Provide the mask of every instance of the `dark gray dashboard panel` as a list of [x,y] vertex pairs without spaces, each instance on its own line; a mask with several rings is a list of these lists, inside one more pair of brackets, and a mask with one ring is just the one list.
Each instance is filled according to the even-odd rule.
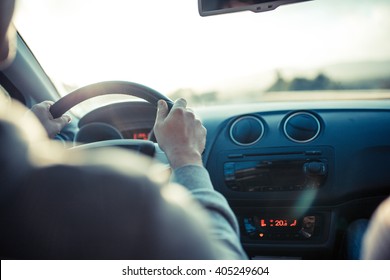
[[[296,258],[325,259],[344,258],[340,253],[342,240],[349,224],[357,219],[368,219],[381,201],[390,194],[390,108],[390,103],[386,101],[376,101],[360,102],[348,102],[285,104],[271,104],[264,106],[248,106],[217,113],[211,110],[205,114],[203,119],[208,130],[208,147],[204,156],[206,165],[215,188],[227,198],[239,221],[243,245],[251,257],[268,258],[286,256]],[[233,190],[227,186],[225,164],[233,162],[236,171],[235,162],[242,166],[242,162],[253,161],[262,163],[267,160],[273,163],[282,160],[289,160],[298,158],[310,161],[322,161],[327,163],[327,174],[325,183],[318,188],[289,190],[274,187],[258,192],[241,192]],[[295,237],[298,233],[290,230],[264,231],[257,225],[257,229],[251,233],[251,219],[264,217],[270,221],[271,217],[283,220],[302,219],[308,215],[317,217],[319,222],[314,238],[305,240],[300,237]],[[284,134],[283,127],[284,121],[292,114],[303,111],[318,116],[321,130],[314,140],[307,143],[299,143],[292,141]],[[243,116],[249,115],[261,119],[264,125],[264,134],[259,142],[246,146],[239,145],[230,139],[229,130],[232,123]],[[248,174],[256,174],[256,167],[253,172]]]
[[322,129],[317,138],[308,143],[297,143],[292,141],[285,136],[282,129],[284,119],[294,111],[270,111],[259,113],[255,112],[244,114],[257,116],[263,120],[265,125],[265,133],[260,141],[251,146],[245,147],[239,146],[230,139],[228,131],[230,126],[240,115],[228,119],[221,124],[217,135],[208,155],[207,166],[216,189],[223,193],[229,200],[262,200],[285,203],[289,200],[295,201],[299,195],[299,191],[264,193],[251,193],[244,194],[230,191],[222,180],[224,171],[223,166],[227,156],[237,154],[237,161],[246,160],[239,157],[248,153],[270,154],[270,159],[277,149],[281,149],[278,158],[291,157],[290,153],[321,149],[326,146],[333,151],[324,157],[330,158],[327,183],[316,193],[316,202],[326,205],[340,203],[350,199],[373,195],[384,195],[389,194],[390,180],[390,110],[376,109],[325,109],[313,110],[306,110],[320,117]]

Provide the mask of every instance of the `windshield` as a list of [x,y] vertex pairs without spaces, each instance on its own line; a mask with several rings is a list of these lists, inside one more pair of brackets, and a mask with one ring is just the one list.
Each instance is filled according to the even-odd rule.
[[199,17],[197,0],[112,0],[108,1],[88,0],[19,0],[15,21],[18,30],[61,93],[65,94],[78,87],[95,82],[110,80],[127,80],[147,85],[174,99],[180,96],[186,97],[193,104],[222,104],[236,102],[242,103],[266,100],[287,100],[304,95],[303,99],[314,96],[318,99],[326,99],[344,96],[351,98],[385,98],[389,97],[390,80],[390,0],[318,0],[284,6],[270,12],[260,13],[244,12],[217,16]]

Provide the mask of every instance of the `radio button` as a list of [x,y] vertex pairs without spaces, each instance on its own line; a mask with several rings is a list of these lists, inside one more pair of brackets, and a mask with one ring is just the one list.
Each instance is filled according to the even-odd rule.
[[314,162],[308,162],[304,164],[304,171],[307,175],[311,176],[315,175],[322,176],[326,174],[327,170],[325,163],[316,161],[312,161]]

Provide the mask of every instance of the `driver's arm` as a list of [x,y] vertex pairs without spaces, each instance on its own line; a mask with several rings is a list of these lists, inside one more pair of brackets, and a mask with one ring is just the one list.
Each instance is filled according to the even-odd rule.
[[247,257],[241,245],[239,237],[239,227],[235,216],[225,198],[219,193],[214,190],[208,172],[204,167],[193,165],[188,165],[175,169],[173,175],[173,180],[188,189],[192,195],[203,207],[209,216],[211,221],[210,234],[213,238],[223,244],[223,248],[221,249],[223,257],[227,259],[246,259]]
[[192,195],[204,208],[210,217],[211,223],[210,232],[214,239],[223,244],[222,253],[225,258],[239,259],[243,259],[247,258],[239,239],[239,227],[235,216],[224,197],[219,193],[214,190],[207,170],[203,167],[202,158],[202,153],[205,147],[206,137],[206,130],[190,109],[186,108],[186,101],[180,98],[174,105],[170,113],[168,113],[168,105],[163,101],[159,101],[155,127],[154,128],[155,134],[160,147],[166,154],[173,169],[173,175],[174,181],[184,186],[190,191]]
[[50,112],[50,108],[53,103],[52,101],[44,101],[40,103],[35,105],[31,108],[31,110],[39,120],[45,129],[47,133],[50,138],[54,138],[57,134],[59,134],[64,127],[69,123],[71,122],[71,117],[68,115],[64,115],[58,118],[54,119],[51,113]]

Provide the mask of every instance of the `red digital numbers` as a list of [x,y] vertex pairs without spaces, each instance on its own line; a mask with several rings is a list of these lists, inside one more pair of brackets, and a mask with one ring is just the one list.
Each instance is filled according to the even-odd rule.
[[287,226],[287,220],[275,220],[275,226],[280,227]]
[[264,228],[265,227],[293,227],[297,226],[297,220],[295,219],[260,219],[260,226]]

